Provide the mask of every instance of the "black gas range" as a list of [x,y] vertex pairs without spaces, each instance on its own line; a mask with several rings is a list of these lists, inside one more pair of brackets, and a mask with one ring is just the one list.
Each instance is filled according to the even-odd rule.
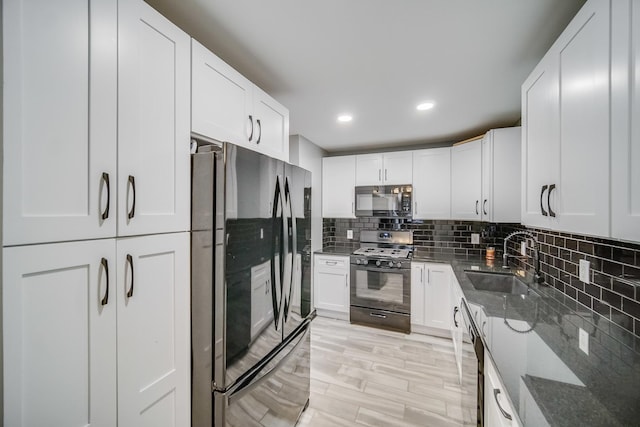
[[413,251],[413,231],[396,231],[366,230],[361,232],[361,247],[352,253],[350,258],[351,268],[350,316],[351,322],[410,333],[411,281],[411,259]]

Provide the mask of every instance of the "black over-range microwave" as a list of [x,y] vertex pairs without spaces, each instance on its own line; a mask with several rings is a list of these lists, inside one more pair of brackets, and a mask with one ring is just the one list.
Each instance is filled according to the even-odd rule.
[[355,186],[355,215],[358,217],[374,217],[397,218],[412,218],[412,185],[388,185],[384,186]]

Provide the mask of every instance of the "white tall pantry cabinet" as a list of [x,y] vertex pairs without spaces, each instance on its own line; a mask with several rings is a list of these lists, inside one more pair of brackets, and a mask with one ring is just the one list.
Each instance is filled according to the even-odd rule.
[[3,423],[8,426],[66,425],[135,426],[190,425],[189,332],[190,123],[189,80],[190,38],[141,0],[66,0],[46,2],[31,0],[5,0],[2,5],[4,70],[3,201]]

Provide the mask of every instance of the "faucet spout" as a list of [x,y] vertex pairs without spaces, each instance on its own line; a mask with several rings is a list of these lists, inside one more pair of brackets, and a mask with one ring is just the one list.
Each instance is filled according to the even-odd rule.
[[507,245],[508,241],[515,236],[520,235],[526,236],[531,239],[534,243],[533,248],[534,252],[533,256],[534,270],[534,278],[537,283],[542,283],[544,280],[541,274],[540,268],[540,264],[539,243],[536,237],[531,232],[519,230],[511,233],[504,239],[503,250],[503,268],[509,268],[508,259],[511,256],[508,254]]

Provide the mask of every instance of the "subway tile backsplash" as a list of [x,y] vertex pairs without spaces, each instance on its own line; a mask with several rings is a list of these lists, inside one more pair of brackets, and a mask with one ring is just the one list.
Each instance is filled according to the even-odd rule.
[[[515,230],[528,230],[536,236],[540,244],[541,271],[546,283],[562,292],[577,303],[598,313],[640,338],[640,244],[622,242],[526,227],[519,224],[493,224],[471,221],[437,220],[399,220],[374,218],[340,219],[324,218],[323,223],[323,246],[354,248],[359,245],[360,231],[364,229],[409,229],[414,231],[414,244],[422,249],[431,251],[435,254],[458,255],[463,257],[484,256],[486,248],[492,246],[496,247],[496,259],[501,260],[504,237]],[[579,260],[590,261],[589,283],[582,283],[579,278]],[[532,257],[511,258],[511,262],[529,270],[533,268]],[[518,254],[522,238],[516,237],[509,244],[509,254]],[[478,233],[482,236],[480,245],[471,244],[471,233]],[[353,230],[354,239],[347,239],[348,229]],[[533,254],[530,248],[527,253]]]

